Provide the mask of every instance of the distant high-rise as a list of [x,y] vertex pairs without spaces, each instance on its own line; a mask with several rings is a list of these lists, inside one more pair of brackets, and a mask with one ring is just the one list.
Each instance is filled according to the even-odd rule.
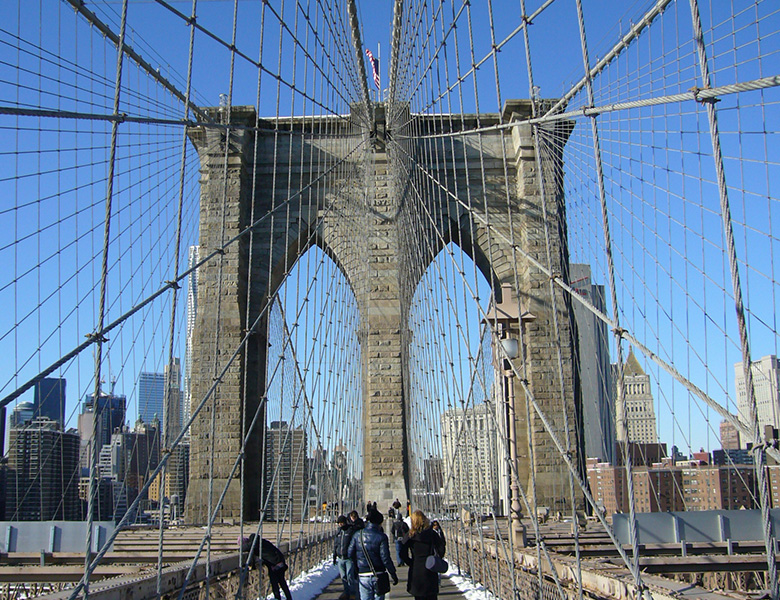
[[10,417],[10,429],[21,427],[32,421],[35,416],[35,405],[31,402],[20,402],[12,409]]
[[[753,378],[755,398],[760,431],[764,432],[764,427],[768,425],[780,430],[780,365],[775,355],[767,355],[756,361],[752,361],[751,370]],[[737,399],[737,405],[741,416],[746,423],[750,424],[751,420],[743,367],[742,362],[735,364],[735,380]]]
[[84,470],[89,468],[92,454],[91,449],[92,432],[96,427],[97,445],[96,451],[98,455],[104,445],[109,444],[114,431],[124,426],[126,414],[126,397],[107,393],[101,392],[96,406],[93,395],[87,396],[82,405],[82,411],[78,418],[78,431],[80,438],[80,465]]
[[307,436],[304,428],[292,427],[285,421],[274,421],[267,430],[266,451],[265,455],[266,473],[275,473],[275,478],[266,477],[264,494],[268,497],[265,519],[269,520],[290,520],[294,522],[303,518],[308,502],[308,483]]
[[498,478],[496,465],[498,461],[497,434],[494,417],[488,404],[484,403],[466,409],[453,409],[442,412],[442,442],[443,460],[442,473],[444,493],[442,498],[446,504],[484,513],[494,512],[498,506]]
[[721,448],[725,450],[736,450],[740,449],[740,435],[738,429],[729,421],[723,420],[720,425],[720,430]]
[[[187,282],[187,317],[184,374],[184,383],[182,406],[182,424],[186,425],[190,418],[192,405],[191,390],[192,358],[194,335],[197,311],[198,279],[199,272],[196,270],[189,275]],[[199,262],[199,246],[195,245],[189,247],[188,260],[188,269],[192,269]],[[189,431],[186,438],[189,439]]]
[[57,421],[42,417],[10,430],[6,488],[5,520],[35,521],[58,520],[81,520],[81,506],[78,493],[79,483],[79,437],[75,431],[62,432]]
[[654,444],[658,442],[653,398],[650,386],[650,378],[643,370],[631,349],[623,371],[624,377],[628,430],[627,429],[628,441],[647,444]]
[[155,417],[162,422],[164,417],[165,379],[165,373],[141,372],[139,376],[138,389],[138,417],[145,422],[150,423]]
[[[587,308],[579,302],[573,300],[572,305],[577,328],[578,346],[579,350],[577,366],[579,370],[582,399],[582,410],[585,451],[587,457],[596,457],[605,462],[614,463],[615,431],[613,385],[611,379],[609,348],[609,331],[606,323],[597,317]],[[591,303],[595,308],[604,312],[606,308],[604,286],[592,284],[590,266],[586,264],[571,264],[570,269],[571,287]]]
[[181,372],[180,359],[175,356],[172,360],[172,369],[167,364],[165,368],[166,380],[166,384],[169,388],[164,405],[162,422],[164,426],[166,444],[170,444],[179,434],[182,428],[181,413]]
[[59,423],[60,428],[64,428],[65,420],[66,386],[66,380],[63,378],[44,378],[35,383],[34,392],[35,417],[46,417]]

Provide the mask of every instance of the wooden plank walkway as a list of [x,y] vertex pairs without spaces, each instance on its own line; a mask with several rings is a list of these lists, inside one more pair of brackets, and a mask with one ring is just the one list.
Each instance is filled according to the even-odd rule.
[[[385,600],[409,600],[414,598],[406,591],[408,567],[398,567],[397,572],[400,583],[396,586],[392,586],[391,591],[385,595]],[[465,600],[465,597],[450,579],[443,574],[438,598],[441,600]],[[317,600],[337,600],[343,591],[343,587],[339,576],[317,597]]]

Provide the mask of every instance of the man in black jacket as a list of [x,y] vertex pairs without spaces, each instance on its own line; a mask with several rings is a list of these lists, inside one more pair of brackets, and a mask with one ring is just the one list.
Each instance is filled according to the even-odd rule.
[[377,511],[372,511],[367,515],[368,523],[363,529],[354,532],[348,550],[348,555],[355,563],[358,571],[360,600],[384,600],[384,595],[377,592],[377,574],[387,572],[395,585],[398,583],[395,566],[390,555],[387,535],[381,531],[381,525],[383,521],[383,515]]
[[337,517],[337,522],[339,529],[334,540],[334,548],[333,559],[334,563],[338,565],[339,571],[343,586],[344,592],[339,596],[339,600],[349,600],[350,598],[357,600],[358,588],[357,570],[353,561],[348,555],[349,546],[355,530],[352,523],[343,515]]
[[256,540],[256,535],[252,534],[248,538],[244,538],[244,548],[246,552],[251,552],[254,558],[261,561],[266,567],[268,571],[269,581],[272,587],[272,591],[276,600],[281,600],[280,588],[284,593],[287,600],[292,600],[292,596],[285,577],[285,573],[288,568],[284,555],[275,545],[263,537],[259,544]]
[[392,525],[391,532],[395,542],[398,565],[399,567],[404,565],[402,558],[402,553],[401,553],[403,545],[406,541],[409,530],[409,527],[401,516],[400,510],[395,513],[395,518]]

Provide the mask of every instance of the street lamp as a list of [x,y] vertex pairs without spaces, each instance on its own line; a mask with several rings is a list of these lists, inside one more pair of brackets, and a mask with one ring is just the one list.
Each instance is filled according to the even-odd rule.
[[522,351],[518,337],[524,332],[520,330],[528,322],[535,320],[536,316],[528,311],[519,312],[518,302],[510,285],[502,285],[502,302],[493,302],[488,311],[487,319],[491,324],[501,346],[496,352],[496,358],[502,374],[503,384],[504,417],[509,449],[509,508],[513,543],[515,547],[525,547],[525,530],[521,523],[522,511],[520,498],[519,465],[518,453],[516,401],[514,383],[515,371],[511,362],[521,357]]

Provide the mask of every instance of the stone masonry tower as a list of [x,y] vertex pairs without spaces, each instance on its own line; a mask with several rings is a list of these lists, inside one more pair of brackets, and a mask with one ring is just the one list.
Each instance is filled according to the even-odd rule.
[[[510,284],[516,301],[537,318],[525,331],[528,384],[560,439],[564,439],[563,414],[577,414],[567,302],[559,291],[556,300],[564,366],[564,394],[561,398],[549,281],[515,252],[508,240],[541,263],[546,263],[545,214],[552,234],[552,272],[565,274],[568,268],[562,192],[550,183],[542,196],[530,128],[522,122],[530,116],[529,101],[510,101],[504,109],[503,122],[518,122],[516,127],[487,134],[454,135],[432,155],[407,136],[405,142],[393,145],[384,132],[393,130],[389,107],[375,103],[370,116],[355,106],[350,117],[257,119],[252,107],[210,108],[211,117],[234,128],[193,128],[189,132],[201,161],[200,257],[206,257],[253,223],[252,235],[246,235],[201,267],[191,378],[193,405],[211,395],[193,425],[186,517],[192,524],[205,522],[225,484],[230,484],[218,514],[225,520],[257,520],[261,504],[262,461],[258,459],[263,443],[267,316],[268,301],[293,266],[293,261],[313,244],[319,245],[339,266],[355,293],[361,320],[359,338],[362,358],[364,498],[384,506],[395,498],[409,498],[407,406],[408,388],[408,303],[419,279],[445,242],[458,243],[498,291]],[[537,415],[528,413],[520,393],[516,409],[521,485],[528,485],[532,476],[527,432],[533,437],[535,472],[540,505],[558,506],[568,487],[567,471]],[[424,198],[441,221],[422,231],[409,214],[416,202],[402,178],[413,167],[433,171],[432,161],[456,173],[458,191],[474,200],[470,209],[493,218],[492,223],[470,220],[467,207],[445,193]],[[560,181],[560,151],[545,152],[545,181]],[[465,129],[497,123],[499,114],[459,117],[457,126]],[[421,264],[409,265],[398,260],[420,239],[428,240]],[[416,118],[423,130],[434,132],[454,124],[433,116]],[[243,487],[233,464],[248,433]],[[254,322],[254,331],[230,369],[223,373],[224,366]],[[507,216],[508,192],[514,225],[510,232]],[[255,413],[260,424],[248,432]],[[519,273],[519,289],[515,289],[515,272]]]

